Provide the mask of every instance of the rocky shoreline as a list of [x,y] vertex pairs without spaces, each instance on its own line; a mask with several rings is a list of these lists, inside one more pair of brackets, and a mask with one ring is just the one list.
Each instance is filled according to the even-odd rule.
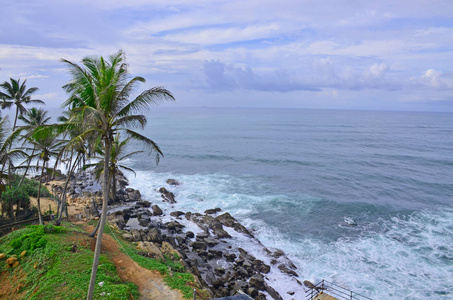
[[[201,286],[209,290],[214,297],[232,296],[240,289],[254,299],[303,299],[305,293],[296,267],[281,249],[267,249],[259,240],[254,237],[253,233],[227,212],[223,212],[220,208],[207,209],[204,213],[162,209],[158,203],[152,203],[141,197],[140,191],[126,187],[127,179],[120,177],[120,182],[115,201],[108,203],[114,205],[109,211],[108,220],[110,224],[124,231],[123,238],[136,243],[142,255],[160,259],[166,255],[177,256],[189,271],[196,276]],[[76,217],[80,219],[98,219],[101,201],[101,192],[93,188],[93,179],[87,174],[79,174],[69,190],[71,197],[70,202],[83,203],[85,208]],[[177,202],[176,196],[164,186],[157,191],[161,194],[162,202],[167,202],[172,208]],[[176,179],[168,179],[167,184],[168,189],[180,185]],[[286,280],[292,282],[290,288],[283,284]]]

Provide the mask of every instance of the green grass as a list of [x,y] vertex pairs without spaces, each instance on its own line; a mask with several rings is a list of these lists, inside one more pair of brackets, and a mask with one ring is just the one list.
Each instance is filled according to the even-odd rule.
[[[0,273],[4,276],[8,276],[24,299],[80,299],[85,297],[88,288],[93,258],[93,251],[77,243],[77,252],[72,251],[73,240],[76,240],[76,235],[83,235],[78,233],[66,223],[64,227],[55,227],[51,225],[42,226],[34,225],[14,232],[0,239],[0,253],[4,253],[9,257],[13,255],[20,259],[20,267],[14,268],[8,268],[4,260],[0,261]],[[100,262],[98,269],[94,294],[94,299],[138,299],[139,294],[137,286],[132,283],[123,283],[118,276],[115,265],[105,256],[101,255]],[[26,257],[20,258],[21,251],[27,251]],[[98,282],[104,282],[103,287],[99,286]]]

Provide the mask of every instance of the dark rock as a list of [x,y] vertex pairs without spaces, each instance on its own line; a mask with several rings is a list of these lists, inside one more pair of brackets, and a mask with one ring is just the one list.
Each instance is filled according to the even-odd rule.
[[225,274],[225,269],[223,267],[219,266],[217,266],[214,271],[215,271],[216,275],[220,276],[224,274]]
[[160,194],[161,192],[161,198],[162,196],[163,200],[172,204],[176,203],[174,194],[171,192],[170,192],[163,187],[162,186],[159,190]]
[[224,284],[223,280],[216,278],[218,279],[214,279],[212,282],[212,286],[216,289],[220,289],[219,288],[224,286]]
[[233,217],[227,212],[225,213],[220,215],[215,218],[217,220],[220,222],[225,226],[229,227],[233,227],[236,222],[237,224],[237,220]]
[[165,182],[168,184],[174,186],[176,186],[180,184],[177,180],[173,179],[169,179]]
[[173,211],[175,212],[171,212],[170,215],[171,216],[176,217],[180,217],[181,215],[185,215],[185,213],[181,211]]
[[181,224],[176,221],[172,221],[167,223],[166,224],[169,230],[179,231],[180,229],[185,227],[185,226]]
[[213,208],[215,209],[211,209],[205,210],[205,212],[203,213],[208,214],[216,214],[216,213],[221,211],[221,209],[219,208]]
[[266,274],[270,272],[271,267],[260,260],[255,260],[254,263],[254,268],[260,272]]
[[131,229],[131,234],[133,238],[133,241],[137,242],[142,241],[142,239],[140,233],[137,229]]
[[236,254],[232,253],[224,253],[223,255],[228,262],[233,262],[236,258],[237,257]]
[[253,298],[254,298],[258,295],[258,291],[257,289],[253,287],[249,287],[247,290],[247,294],[251,296]]
[[276,249],[272,255],[271,256],[275,258],[278,258],[284,255],[284,254],[283,250],[279,249]]
[[259,290],[265,290],[265,282],[263,276],[260,274],[256,274],[251,277],[250,277],[249,281],[249,285],[252,287],[254,287]]
[[219,244],[219,241],[215,239],[211,238],[205,238],[204,240],[208,245],[209,247],[213,247]]
[[194,234],[192,231],[187,231],[186,233],[186,237],[189,238],[194,238],[195,235]]
[[278,264],[278,268],[284,273],[295,276],[296,277],[298,277],[298,274],[294,271],[290,269],[285,265],[284,264],[280,264],[279,266]]
[[265,289],[268,294],[275,300],[283,300],[283,299],[277,291],[276,291],[270,286],[265,283]]
[[198,240],[202,240],[203,241],[204,239],[209,237],[209,234],[204,232],[200,233],[199,232],[196,236],[197,241]]
[[154,217],[155,216],[159,216],[163,214],[163,212],[159,206],[157,205],[153,205],[152,208]]
[[245,291],[247,287],[247,283],[241,280],[239,280],[235,282],[230,293],[230,297],[231,296],[235,295],[238,290]]
[[148,208],[151,206],[151,202],[147,201],[138,201],[137,200],[136,205],[141,207]]
[[209,249],[208,252],[210,255],[211,253],[213,257],[222,257],[223,252],[220,250]]
[[204,242],[198,241],[196,241],[190,244],[190,246],[194,249],[199,249],[206,250],[207,248],[207,244]]
[[147,235],[149,238],[149,240],[150,242],[159,243],[159,244],[162,243],[163,239],[161,232],[158,228],[154,227],[150,229]]

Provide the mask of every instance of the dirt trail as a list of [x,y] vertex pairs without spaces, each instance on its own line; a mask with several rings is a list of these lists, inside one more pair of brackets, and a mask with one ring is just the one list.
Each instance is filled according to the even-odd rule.
[[[103,234],[101,253],[109,254],[117,268],[120,278],[124,281],[134,282],[138,287],[141,295],[140,299],[145,300],[181,300],[183,299],[180,293],[167,287],[163,281],[162,275],[157,271],[153,271],[143,268],[136,263],[128,256],[122,252],[118,244],[113,237],[106,233]],[[94,228],[91,226],[86,226],[85,230],[90,233]],[[92,244],[93,251],[94,251],[95,241],[94,238]]]

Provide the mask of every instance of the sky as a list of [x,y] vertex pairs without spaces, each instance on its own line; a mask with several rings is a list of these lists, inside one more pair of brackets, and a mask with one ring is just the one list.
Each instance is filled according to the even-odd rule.
[[61,62],[62,58],[78,64],[86,56],[107,56],[121,49],[125,52],[131,75],[142,76],[147,80],[137,91],[162,85],[173,93],[178,102],[166,106],[195,107],[266,107],[429,111],[453,112],[453,0],[400,0],[382,1],[330,0],[322,1],[290,0],[230,0],[224,1],[192,0],[162,1],[140,0],[54,0],[12,1],[0,0],[2,9],[0,24],[0,83],[13,78],[27,81],[27,87],[39,87],[36,98],[46,101],[48,107],[59,107],[68,97],[61,87],[70,80],[67,66]]

